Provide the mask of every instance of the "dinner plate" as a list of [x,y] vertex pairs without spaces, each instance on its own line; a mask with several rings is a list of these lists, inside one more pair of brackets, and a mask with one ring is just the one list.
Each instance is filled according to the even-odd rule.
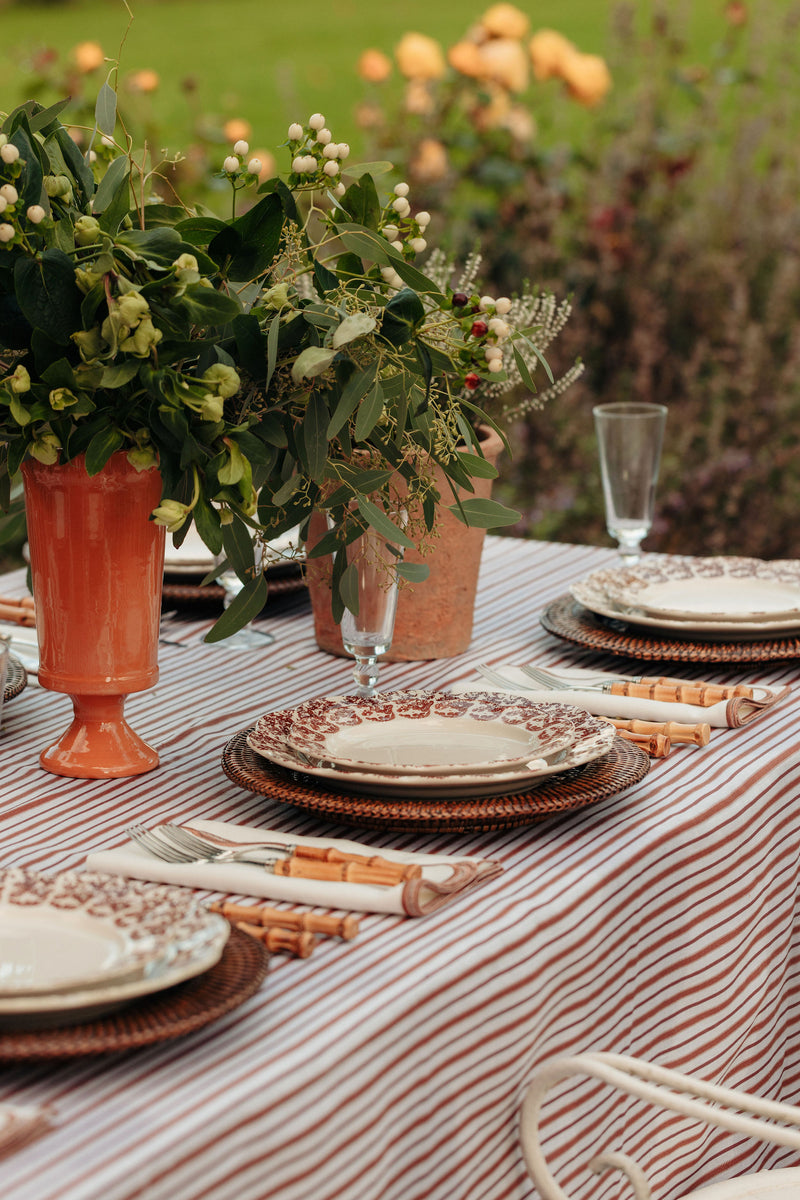
[[[192,525],[180,546],[174,546],[170,540],[165,547],[164,572],[170,575],[191,575],[206,574],[215,564],[214,558],[197,531],[196,526]],[[290,564],[304,557],[299,547],[299,526],[268,542],[266,546],[266,557],[268,565],[273,566]]]
[[510,703],[498,696],[460,697],[444,693],[403,692],[382,693],[376,697],[334,696],[310,700],[294,708],[286,739],[288,746],[300,754],[343,768],[397,775],[461,775],[503,772],[512,768],[538,770],[572,747],[579,735],[571,721],[563,723],[530,702]]
[[607,569],[594,572],[570,587],[570,594],[585,609],[600,616],[623,622],[629,625],[672,631],[689,636],[698,635],[713,639],[759,640],[771,635],[780,636],[800,629],[800,616],[757,619],[734,618],[725,620],[705,619],[698,617],[673,618],[649,613],[637,608],[631,608],[611,598],[607,589],[614,584],[618,569]]
[[634,566],[610,572],[605,585],[606,596],[616,604],[658,617],[679,621],[749,622],[781,621],[800,622],[800,560],[767,561],[751,558],[718,556],[712,557],[660,556],[649,558]]
[[220,957],[230,930],[227,922],[198,903],[185,889],[89,872],[64,871],[50,876],[20,867],[0,870],[0,1024],[21,1023],[27,1027],[72,1021],[109,1011],[130,1000],[169,987],[211,967]]
[[[502,796],[534,787],[544,779],[600,757],[609,752],[617,732],[610,724],[570,705],[523,702],[541,709],[543,715],[570,728],[576,735],[574,743],[557,762],[536,769],[522,768],[482,774],[434,776],[425,775],[399,776],[320,765],[299,754],[287,745],[286,738],[293,719],[293,709],[263,715],[246,739],[250,748],[272,763],[325,781],[328,785],[358,793],[400,799],[423,795],[427,798],[452,799]],[[474,692],[460,696],[504,703],[511,708],[519,703],[499,694]]]

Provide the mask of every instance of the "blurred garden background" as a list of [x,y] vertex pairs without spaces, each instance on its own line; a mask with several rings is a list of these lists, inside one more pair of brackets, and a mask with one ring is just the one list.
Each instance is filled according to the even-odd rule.
[[480,238],[483,273],[500,293],[518,293],[526,279],[573,307],[550,364],[558,378],[580,357],[584,373],[544,403],[520,394],[496,496],[523,513],[514,535],[607,545],[591,411],[594,402],[647,399],[668,404],[669,414],[655,525],[647,549],[696,554],[744,553],[766,558],[800,557],[800,157],[800,6],[786,0],[693,0],[689,3],[552,0],[493,5],[406,0],[402,6],[299,0],[286,6],[248,0],[141,0],[113,0],[0,0],[3,58],[2,112],[31,97],[47,104],[69,94],[74,137],[88,149],[96,93],[110,72],[125,130],[170,160],[158,189],[169,200],[171,181],[211,210],[230,194],[218,173],[234,141],[244,138],[266,174],[285,167],[287,124],[321,110],[336,139],[350,143],[354,157],[394,163],[384,185],[407,180],[413,209],[431,212],[430,243],[467,259]]

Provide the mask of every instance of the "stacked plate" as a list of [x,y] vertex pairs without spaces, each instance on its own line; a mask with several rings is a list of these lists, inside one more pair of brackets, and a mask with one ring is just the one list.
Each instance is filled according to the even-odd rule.
[[572,596],[588,611],[633,625],[682,632],[688,636],[716,639],[761,639],[800,631],[800,560],[765,560],[737,557],[652,556],[633,567],[598,570],[570,588]]
[[611,724],[567,704],[533,702],[495,693],[475,692],[456,695],[431,691],[386,692],[371,699],[339,695],[309,701],[296,708],[263,715],[248,737],[248,746],[271,763],[321,779],[324,784],[353,792],[402,799],[420,796],[443,799],[498,796],[528,790],[544,779],[608,754],[616,734]]
[[[208,573],[215,565],[214,557],[200,537],[194,525],[192,525],[180,546],[176,548],[169,538],[165,549],[164,572],[169,576],[201,577]],[[299,529],[296,528],[267,544],[266,554],[268,564],[273,570],[283,565],[297,570],[297,564],[303,556],[299,546]]]
[[175,985],[213,967],[220,958],[229,935],[228,922],[207,910],[185,889],[95,873],[67,871],[49,875],[22,868],[0,869],[0,1028],[47,1028],[92,1019],[142,997]]

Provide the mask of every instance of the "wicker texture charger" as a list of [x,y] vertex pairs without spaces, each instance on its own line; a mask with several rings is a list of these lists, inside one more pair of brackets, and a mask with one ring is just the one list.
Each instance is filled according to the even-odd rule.
[[489,831],[533,823],[540,819],[577,809],[621,792],[646,777],[650,764],[647,754],[635,744],[616,738],[608,756],[548,778],[534,789],[500,797],[453,799],[384,799],[325,788],[315,779],[272,764],[247,746],[248,728],[233,736],[223,751],[222,768],[233,782],[250,791],[311,812],[337,822],[367,828],[439,832]]
[[[206,604],[212,606],[222,606],[225,594],[224,590],[219,584],[211,584],[204,586],[197,584],[178,582],[178,578],[167,573],[162,586],[162,604]],[[306,589],[307,585],[303,572],[298,568],[296,572],[281,574],[274,577],[268,574],[268,597],[290,594]]]
[[56,1029],[0,1031],[0,1061],[66,1058],[129,1050],[193,1033],[240,1005],[255,993],[266,976],[269,956],[263,945],[253,937],[233,929],[221,957],[215,966],[194,978],[168,989],[134,1001],[124,1008],[100,1018]]
[[14,655],[9,653],[7,661],[7,670],[4,691],[4,702],[8,702],[22,692],[27,685],[28,679],[27,673],[23,665]]
[[540,622],[547,631],[561,638],[585,647],[641,660],[701,663],[735,663],[766,662],[800,658],[800,637],[782,636],[736,642],[693,640],[633,632],[635,627],[626,623],[592,613],[581,605],[568,593],[549,604],[540,616]]

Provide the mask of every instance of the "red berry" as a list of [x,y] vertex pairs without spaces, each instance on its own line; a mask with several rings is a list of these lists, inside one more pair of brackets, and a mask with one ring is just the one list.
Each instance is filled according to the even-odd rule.
[[453,295],[452,303],[454,308],[462,308],[466,306],[468,302],[468,296],[462,292],[460,292]]
[[472,336],[476,338],[484,338],[488,332],[488,324],[482,320],[477,320],[472,323],[471,332]]
[[476,389],[480,383],[480,378],[475,372],[471,372],[466,375],[464,382],[466,387],[471,390]]

